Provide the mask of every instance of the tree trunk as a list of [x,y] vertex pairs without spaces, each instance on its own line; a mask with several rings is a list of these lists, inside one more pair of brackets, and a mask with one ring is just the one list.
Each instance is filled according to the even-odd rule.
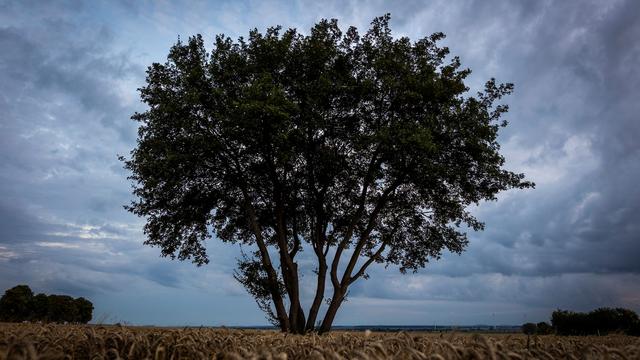
[[299,306],[298,309],[298,314],[297,319],[298,323],[296,324],[297,334],[304,334],[305,332],[305,317],[304,312],[301,306]]
[[291,268],[287,267],[283,267],[283,274],[286,270],[288,274],[286,278],[288,278],[288,292],[290,303],[289,318],[290,328],[290,332],[298,334],[303,334],[305,330],[305,317],[304,312],[300,303],[299,290],[299,282],[297,265],[294,261]]
[[321,305],[324,297],[325,287],[327,268],[326,260],[324,256],[321,251],[316,251],[319,262],[317,281],[316,294],[313,301],[312,305],[309,311],[309,318],[307,319],[306,330],[310,331],[314,330],[315,326],[315,322]]
[[328,308],[320,328],[318,332],[321,334],[326,333],[330,331],[334,320],[338,310],[344,299],[344,295],[346,290],[341,290],[337,289],[334,291],[334,295]]
[[276,315],[280,324],[281,330],[284,332],[288,332],[290,328],[289,318],[286,313],[282,297],[279,292],[277,275],[272,265],[269,254],[260,229],[257,223],[255,212],[252,206],[246,191],[243,188],[243,192],[245,196],[245,206],[248,216],[249,225],[254,233],[261,257],[261,261],[264,268],[267,273],[270,287],[270,291],[274,305],[276,309]]
[[[286,288],[290,303],[288,318],[289,326],[289,332],[296,333],[304,333],[305,324],[304,313],[301,307],[299,293],[299,277],[297,263],[295,263],[289,253],[287,242],[287,229],[284,208],[279,200],[276,204],[276,218],[275,227],[279,253],[280,257],[280,265],[283,278]],[[277,190],[278,197],[281,195]]]

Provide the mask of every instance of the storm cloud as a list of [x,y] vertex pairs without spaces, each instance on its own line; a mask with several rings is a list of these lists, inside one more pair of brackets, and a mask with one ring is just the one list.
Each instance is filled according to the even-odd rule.
[[[640,67],[640,1],[512,1],[290,2],[246,1],[145,3],[51,2],[0,0],[0,290],[25,282],[38,291],[91,297],[99,318],[143,324],[261,325],[266,322],[247,293],[231,278],[239,249],[213,241],[206,245],[212,262],[204,268],[159,257],[159,250],[143,246],[142,222],[121,207],[132,199],[131,188],[117,155],[126,155],[135,146],[136,124],[128,118],[136,111],[144,110],[135,89],[143,85],[146,66],[165,58],[170,46],[178,39],[201,33],[211,45],[214,34],[246,35],[249,30],[278,24],[305,32],[320,18],[337,18],[342,27],[353,25],[364,31],[373,17],[391,12],[394,35],[416,39],[442,30],[448,37],[442,42],[474,72],[469,79],[472,94],[490,78],[515,84],[515,93],[506,99],[509,125],[499,136],[508,169],[524,173],[538,185],[535,190],[504,192],[498,200],[471,209],[486,225],[486,231],[469,234],[470,246],[462,255],[447,254],[415,274],[400,275],[396,269],[372,268],[370,280],[357,283],[337,319],[337,324],[509,324],[546,320],[555,307],[585,310],[600,306],[622,306],[640,310],[640,146]],[[313,281],[313,263],[302,260],[307,296]]]

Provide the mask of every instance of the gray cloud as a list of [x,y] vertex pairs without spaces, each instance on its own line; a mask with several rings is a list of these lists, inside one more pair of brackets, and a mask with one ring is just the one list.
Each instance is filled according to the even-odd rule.
[[[632,40],[640,36],[639,22],[630,15],[638,12],[638,3],[629,1],[577,4],[550,2],[513,2],[503,3],[477,1],[458,3],[406,3],[397,22],[402,33],[444,31],[453,54],[460,55],[464,64],[475,70],[470,82],[479,88],[482,80],[492,77],[516,83],[516,93],[507,100],[512,109],[508,116],[511,123],[502,136],[508,167],[527,173],[539,186],[533,191],[504,194],[497,203],[484,204],[474,211],[487,225],[486,232],[470,234],[471,246],[462,256],[448,255],[429,266],[418,275],[402,279],[393,277],[401,286],[392,289],[377,278],[386,276],[381,270],[374,270],[368,286],[379,291],[360,293],[357,287],[353,295],[403,299],[403,287],[430,274],[443,285],[428,288],[414,296],[429,299],[445,296],[448,301],[484,299],[486,294],[500,294],[488,300],[509,299],[508,294],[522,291],[520,283],[535,283],[543,279],[546,286],[516,298],[529,306],[551,303],[585,307],[615,303],[624,296],[626,306],[638,309],[640,288],[634,280],[640,269],[636,258],[640,252],[638,207],[640,195],[634,183],[640,174],[639,147],[635,140],[640,134],[640,105],[633,96],[640,90],[637,64],[640,59],[637,42]],[[497,277],[505,280],[493,286],[486,285],[482,277]],[[616,292],[607,284],[615,284]]]
[[[372,17],[391,12],[394,34],[417,38],[441,30],[448,35],[444,43],[474,71],[468,82],[475,91],[490,77],[516,84],[516,91],[508,100],[510,125],[502,132],[501,141],[509,168],[524,172],[539,185],[536,190],[504,193],[496,203],[483,204],[472,211],[488,225],[484,232],[470,234],[470,248],[460,256],[448,254],[415,275],[400,276],[394,269],[373,268],[371,279],[355,286],[338,322],[355,324],[372,317],[381,323],[432,321],[456,323],[490,322],[517,323],[525,316],[542,320],[557,306],[580,309],[614,304],[640,310],[639,266],[636,259],[640,253],[640,190],[635,183],[640,176],[640,103],[636,99],[640,89],[640,20],[640,3],[633,1],[550,2],[442,1],[369,2],[224,2],[212,4],[113,3],[0,1],[0,274],[0,288],[26,281],[37,290],[93,297],[100,313],[140,323],[201,323],[203,309],[219,306],[206,319],[211,323],[226,321],[247,324],[262,324],[262,316],[231,276],[238,250],[216,242],[208,243],[212,264],[202,268],[158,258],[158,250],[142,246],[141,221],[121,209],[131,199],[129,183],[116,155],[127,153],[135,144],[136,126],[128,117],[141,108],[135,89],[144,82],[144,68],[153,61],[162,61],[176,37],[203,33],[208,40],[221,31],[231,36],[245,35],[250,28],[279,24],[305,31],[319,18],[338,18],[342,26],[355,25],[364,31]],[[309,255],[300,261],[305,273],[303,289],[310,299],[314,279]],[[182,304],[193,310],[168,316],[172,304]],[[134,286],[135,296],[126,293]]]
[[617,277],[588,273],[566,274],[546,277],[510,276],[495,274],[480,274],[463,277],[452,277],[444,275],[418,275],[406,280],[391,276],[380,275],[386,280],[387,287],[376,286],[373,281],[362,283],[351,292],[354,297],[367,297],[383,299],[394,299],[436,301],[455,301],[512,302],[523,306],[542,307],[553,310],[557,307],[583,310],[596,306],[634,306],[638,294],[625,284],[639,280],[640,276],[633,274],[627,274]]
[[[152,292],[159,288],[171,288],[178,292],[189,293],[201,288],[203,279],[219,277],[230,283],[231,277],[224,261],[205,270],[194,269],[188,264],[176,264],[160,258],[156,250],[143,247],[140,221],[125,212],[122,207],[130,198],[129,185],[121,165],[116,158],[118,153],[125,154],[132,148],[136,134],[135,124],[128,118],[140,105],[134,100],[136,84],[142,83],[145,66],[132,61],[128,52],[114,49],[118,46],[111,29],[103,19],[91,18],[90,10],[80,4],[66,3],[54,4],[35,2],[0,2],[0,24],[0,193],[0,288],[4,289],[20,283],[28,283],[34,290],[89,297],[99,304],[101,298],[110,297],[115,304],[134,286],[141,292]],[[232,286],[220,286],[218,294],[237,295],[238,291]],[[127,313],[127,309],[113,309],[112,313]],[[112,306],[103,303],[98,313]]]

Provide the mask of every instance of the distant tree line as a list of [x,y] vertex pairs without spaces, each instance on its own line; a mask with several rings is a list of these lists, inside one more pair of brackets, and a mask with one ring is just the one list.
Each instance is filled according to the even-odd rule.
[[47,295],[42,293],[34,295],[31,289],[26,285],[19,285],[7,290],[0,300],[0,321],[7,322],[38,321],[63,323],[61,322],[78,323],[87,323],[92,319],[93,305],[90,301],[82,297],[76,298],[65,295]]
[[540,322],[538,323],[526,323],[522,326],[522,330],[524,334],[531,335],[547,335],[555,333],[554,329],[549,323],[545,322]]
[[530,335],[536,334],[539,335],[554,334],[561,335],[606,335],[610,333],[623,333],[629,335],[640,336],[640,320],[637,314],[632,310],[621,308],[599,308],[587,313],[564,310],[559,309],[553,312],[551,318],[551,325],[545,322],[536,323],[527,323],[522,326],[523,333]]
[[599,308],[587,313],[562,310],[557,310],[553,312],[551,321],[558,335],[605,335],[609,333],[624,333],[632,335],[639,335],[640,322],[638,315],[632,310],[621,308]]

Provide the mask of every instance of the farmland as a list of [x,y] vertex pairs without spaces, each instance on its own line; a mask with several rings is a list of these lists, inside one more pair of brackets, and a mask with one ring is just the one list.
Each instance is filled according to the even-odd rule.
[[0,324],[0,360],[13,359],[198,359],[339,359],[347,358],[372,359],[530,359],[640,359],[640,338],[621,335],[582,337],[539,336],[530,338],[529,344],[526,336],[521,334],[428,333],[408,332],[391,333],[338,331],[322,336],[314,335],[285,335],[275,331],[198,328],[168,328],[74,325]]

